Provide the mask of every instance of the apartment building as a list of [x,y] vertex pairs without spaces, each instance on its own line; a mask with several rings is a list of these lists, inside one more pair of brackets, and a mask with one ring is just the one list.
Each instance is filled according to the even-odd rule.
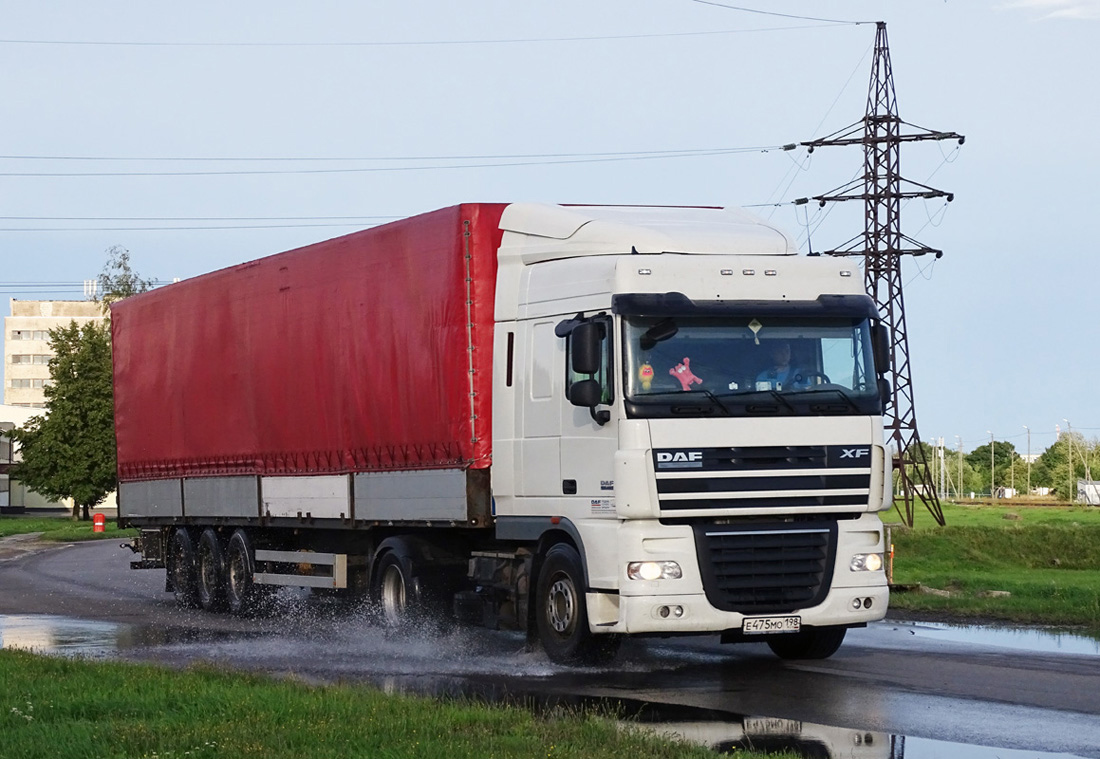
[[48,362],[51,356],[48,330],[68,325],[72,320],[80,324],[104,320],[101,304],[94,301],[39,301],[11,299],[10,315],[4,319],[4,404],[19,407],[42,408],[45,400],[43,389],[49,380]]

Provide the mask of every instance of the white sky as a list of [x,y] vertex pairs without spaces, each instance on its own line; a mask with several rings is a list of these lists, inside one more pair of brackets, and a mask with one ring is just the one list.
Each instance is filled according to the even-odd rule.
[[[467,201],[747,205],[784,203],[756,209],[805,238],[807,212],[814,250],[842,244],[862,231],[862,208],[853,202],[824,212],[787,201],[831,191],[862,171],[860,148],[750,152],[639,160],[591,160],[593,153],[720,150],[781,145],[827,135],[863,118],[875,24],[841,25],[745,12],[689,0],[558,0],[554,3],[332,0],[140,3],[37,0],[33,3],[0,1],[0,134],[0,298],[81,297],[73,285],[97,275],[112,244],[127,247],[140,274],[164,280],[193,275],[416,213]],[[903,232],[945,252],[943,259],[905,260],[906,299],[918,422],[924,440],[961,437],[967,450],[988,441],[987,430],[1026,449],[1025,425],[1031,426],[1033,451],[1047,447],[1065,418],[1091,438],[1100,434],[1093,338],[1099,320],[1095,212],[1099,204],[1100,0],[833,2],[768,1],[745,6],[795,16],[887,22],[900,116],[922,127],[965,134],[968,142],[905,145],[900,162],[906,178],[955,192],[954,203],[914,201],[903,212]],[[200,176],[116,176],[136,172],[203,172]],[[222,174],[206,172],[321,170],[329,173]],[[27,283],[68,283],[67,291],[47,291]],[[65,156],[140,160],[54,160]]]

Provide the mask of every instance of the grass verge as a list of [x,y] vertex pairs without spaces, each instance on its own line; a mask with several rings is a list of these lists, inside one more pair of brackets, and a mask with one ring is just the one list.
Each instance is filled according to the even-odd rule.
[[894,581],[897,585],[918,585],[942,592],[895,592],[890,599],[892,608],[935,613],[950,617],[995,619],[1018,623],[1083,626],[1092,634],[1100,634],[1100,510],[1077,507],[1037,506],[964,506],[944,504],[947,527],[937,527],[927,514],[919,514],[915,530],[893,527]]
[[76,521],[63,517],[37,517],[5,516],[0,518],[0,538],[18,534],[41,533],[41,539],[50,541],[69,542],[90,540],[126,538],[136,535],[136,530],[130,529],[120,530],[115,521],[108,519],[103,533],[93,532],[93,523],[89,521]]
[[[266,759],[434,757],[484,759],[492,757],[607,757],[702,758],[714,755],[706,748],[623,727],[607,716],[563,711],[540,717],[523,708],[385,694],[365,687],[345,685],[319,686],[201,668],[180,672],[143,665],[48,658],[20,651],[0,650],[0,731],[5,759],[28,759],[48,756],[146,759],[262,756]],[[766,755],[741,751],[732,755],[746,759],[759,759]]]

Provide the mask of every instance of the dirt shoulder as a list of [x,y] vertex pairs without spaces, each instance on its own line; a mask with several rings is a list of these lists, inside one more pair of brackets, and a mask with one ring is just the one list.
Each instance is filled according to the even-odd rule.
[[43,540],[40,532],[7,536],[0,539],[0,563],[54,548],[67,545],[63,542]]

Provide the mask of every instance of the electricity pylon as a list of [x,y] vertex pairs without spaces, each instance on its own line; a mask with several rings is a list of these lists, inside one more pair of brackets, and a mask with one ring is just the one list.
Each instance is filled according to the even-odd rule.
[[[922,501],[940,525],[944,524],[943,512],[917,430],[903,294],[901,260],[904,255],[941,257],[943,252],[926,246],[901,233],[901,204],[904,199],[944,197],[950,203],[952,194],[904,179],[899,172],[900,147],[903,142],[954,139],[961,145],[966,138],[956,133],[931,131],[903,122],[898,115],[885,23],[878,21],[874,57],[865,119],[825,138],[803,143],[811,152],[817,147],[861,144],[864,148],[864,175],[827,194],[813,197],[823,206],[829,202],[863,200],[865,205],[865,227],[862,234],[826,254],[864,257],[865,288],[874,301],[891,336],[890,367],[886,376],[891,389],[885,404],[884,427],[893,446],[895,470],[899,475],[907,525],[914,525],[914,500]],[[903,135],[902,125],[914,130]]]

